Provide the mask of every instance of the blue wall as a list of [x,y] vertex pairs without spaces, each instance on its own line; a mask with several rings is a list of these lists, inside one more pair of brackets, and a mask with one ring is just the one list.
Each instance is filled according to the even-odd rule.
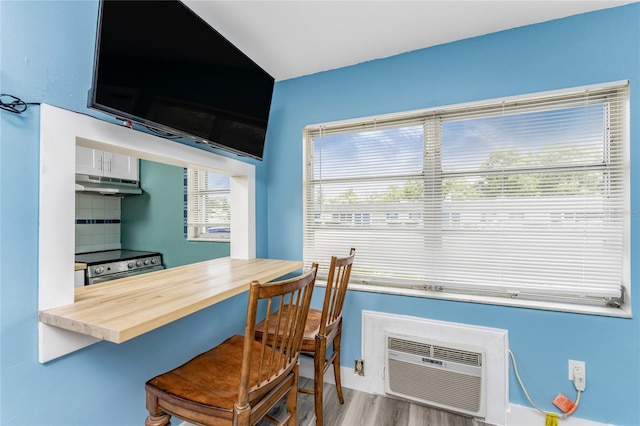
[[140,178],[143,191],[141,196],[124,197],[122,201],[122,211],[121,238],[122,246],[128,249],[148,251],[160,251],[163,255],[164,265],[169,268],[230,255],[230,244],[223,242],[201,242],[187,241],[184,236],[183,223],[183,196],[184,192],[183,175],[183,168],[140,159]]
[[[640,97],[636,89],[640,81],[640,3],[497,33],[278,83],[273,102],[280,113],[270,121],[268,208],[269,234],[282,236],[269,239],[269,257],[298,258],[302,257],[302,130],[305,125],[438,106],[628,79],[631,85],[631,108],[632,212],[640,206],[638,164],[640,152]],[[342,364],[349,367],[361,354],[361,311],[365,309],[501,328],[509,331],[510,347],[515,354],[530,395],[543,409],[554,410],[551,401],[560,391],[574,399],[575,391],[567,378],[567,359],[585,360],[587,367],[587,386],[576,416],[602,422],[630,425],[640,425],[640,327],[638,319],[622,319],[468,303],[412,298],[351,291],[347,296]],[[511,403],[530,406],[511,372],[509,398]],[[632,258],[637,260],[638,218],[636,214],[632,219]],[[634,294],[633,310],[638,313],[640,294]],[[632,293],[640,293],[637,278],[632,283]],[[639,264],[632,265],[632,277],[638,277]]]
[[[146,380],[183,362],[234,334],[243,332],[247,300],[244,294],[120,345],[102,342],[43,365],[38,362],[38,231],[39,107],[31,106],[25,114],[17,115],[0,110],[0,424],[4,426],[75,425],[141,425],[146,417],[144,384]],[[40,102],[96,116],[107,121],[114,120],[85,108],[91,80],[98,8],[98,0],[76,1],[2,1],[0,5],[0,93],[10,93],[30,102]],[[266,202],[265,166],[253,161],[256,165],[257,185],[257,203],[264,206]],[[266,256],[266,217],[258,215],[257,255]],[[182,201],[178,200],[178,225],[182,219]],[[182,262],[177,253],[170,255],[171,263]]]
[[[257,243],[259,256],[298,259],[302,258],[302,159],[301,130],[306,124],[623,79],[632,80],[632,142],[638,145],[640,103],[634,89],[640,78],[640,4],[628,6],[485,36],[277,84],[264,162],[257,164]],[[120,345],[100,343],[44,365],[37,362],[37,270],[39,109],[34,106],[20,116],[0,111],[0,425],[140,425],[145,419],[144,381],[242,330],[247,297],[239,296]],[[574,395],[566,376],[567,358],[587,361],[587,388],[576,416],[621,425],[640,425],[640,348],[640,328],[637,319],[629,320],[352,292],[348,295],[343,362],[347,367],[360,353],[360,311],[367,309],[505,328],[531,395],[546,409],[557,392]],[[93,115],[85,106],[91,79],[98,1],[0,1],[0,6],[0,90],[33,102],[42,102]],[[510,402],[528,405],[514,380],[510,384]],[[636,217],[632,218],[632,248],[639,242]],[[638,211],[640,199],[633,194],[631,210]],[[632,146],[632,163],[638,162],[639,149]],[[634,189],[640,177],[632,169]]]

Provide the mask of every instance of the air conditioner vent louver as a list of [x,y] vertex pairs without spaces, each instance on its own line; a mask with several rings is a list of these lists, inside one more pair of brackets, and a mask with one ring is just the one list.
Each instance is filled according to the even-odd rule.
[[388,337],[388,348],[392,350],[402,351],[403,352],[422,356],[431,357],[432,355],[431,351],[432,345],[398,338]]
[[467,351],[437,346],[433,346],[433,353],[432,357],[438,359],[450,361],[468,365],[477,366],[482,366],[482,358],[481,354]]
[[411,354],[443,360],[455,362],[468,365],[478,366],[482,366],[482,359],[481,354],[474,352],[458,350],[451,348],[427,344],[393,337],[389,337],[388,344],[389,349]]
[[468,415],[483,417],[485,412],[484,395],[484,378],[482,362],[483,350],[479,348],[456,345],[448,346],[442,342],[431,342],[421,338],[387,333],[385,388],[386,393]]
[[389,363],[389,375],[392,380],[391,386],[394,391],[401,394],[409,395],[413,397],[435,405],[451,407],[455,407],[456,411],[465,412],[478,412],[480,408],[480,377],[432,369],[426,373],[423,367],[413,364],[407,364],[391,359]]

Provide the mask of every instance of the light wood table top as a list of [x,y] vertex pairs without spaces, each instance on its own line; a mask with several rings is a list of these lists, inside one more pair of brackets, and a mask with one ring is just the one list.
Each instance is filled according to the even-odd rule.
[[233,259],[227,257],[208,261],[162,270],[78,288],[75,291],[75,303],[39,312],[39,320],[43,323],[117,343],[123,342],[234,296],[247,290],[251,281],[267,282],[302,268],[304,262],[269,259]]
[[87,269],[87,265],[85,263],[81,263],[75,262],[75,271],[82,270],[83,270]]

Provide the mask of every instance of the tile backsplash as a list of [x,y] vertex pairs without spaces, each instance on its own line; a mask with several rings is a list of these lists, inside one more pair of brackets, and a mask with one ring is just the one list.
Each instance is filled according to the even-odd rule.
[[75,253],[81,253],[105,250],[120,249],[121,247],[120,229],[121,211],[121,197],[96,195],[81,193],[76,193],[75,238]]

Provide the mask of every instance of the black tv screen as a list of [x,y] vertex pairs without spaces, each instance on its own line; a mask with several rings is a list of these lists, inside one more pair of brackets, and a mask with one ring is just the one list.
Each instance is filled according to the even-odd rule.
[[262,159],[274,82],[272,77],[181,2],[177,0],[147,1],[127,1],[101,0],[98,24],[93,81],[89,96],[88,106],[124,120],[128,120],[156,131],[187,138],[241,155]]

